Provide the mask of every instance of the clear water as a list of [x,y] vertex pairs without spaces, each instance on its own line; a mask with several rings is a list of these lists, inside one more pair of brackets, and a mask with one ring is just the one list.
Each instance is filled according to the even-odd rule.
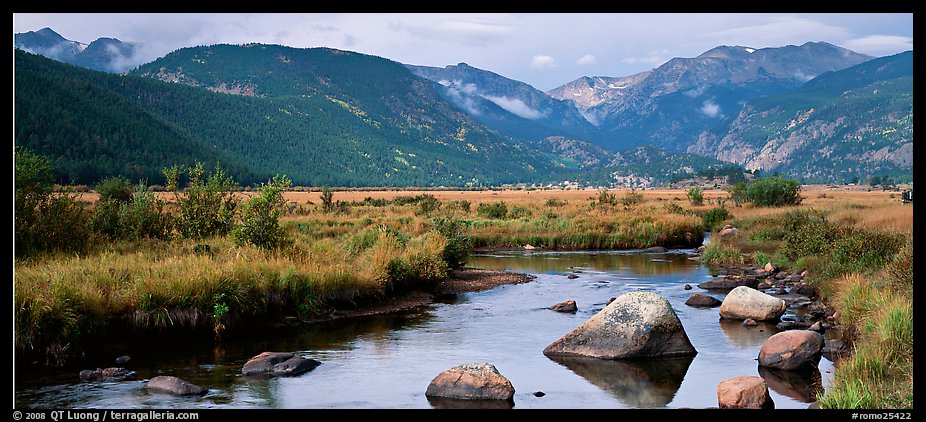
[[[717,308],[693,308],[683,304],[691,293],[699,292],[723,299],[723,293],[702,291],[695,284],[712,279],[711,271],[678,250],[665,253],[613,252],[531,252],[481,254],[472,258],[469,266],[525,272],[538,276],[533,282],[460,295],[455,299],[400,314],[331,322],[287,332],[252,332],[223,340],[218,346],[211,341],[168,341],[138,346],[129,353],[133,359],[124,366],[137,372],[136,380],[116,382],[80,382],[74,369],[16,373],[16,407],[55,408],[414,408],[477,406],[485,403],[428,400],[424,393],[431,379],[445,369],[469,362],[491,362],[515,386],[514,408],[704,408],[717,406],[717,383],[739,375],[760,375],[768,382],[776,408],[807,408],[814,399],[814,393],[830,384],[832,363],[824,358],[812,373],[772,372],[758,369],[756,358],[764,340],[777,332],[772,323],[746,329],[737,321],[720,321]],[[610,298],[632,291],[651,291],[670,300],[698,353],[694,358],[633,361],[552,360],[542,354],[542,349],[602,309]],[[313,371],[294,378],[252,379],[240,376],[240,368],[249,358],[264,351],[292,351],[324,362]],[[203,397],[177,397],[145,391],[144,382],[155,375],[174,375],[210,389]],[[567,300],[575,300],[580,310],[575,314],[556,313],[546,307]],[[88,367],[115,366],[111,359]],[[576,280],[565,277],[576,270]],[[684,291],[685,283],[695,287]]]

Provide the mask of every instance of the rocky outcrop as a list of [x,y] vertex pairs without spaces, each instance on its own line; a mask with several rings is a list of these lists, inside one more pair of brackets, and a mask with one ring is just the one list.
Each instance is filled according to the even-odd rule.
[[718,404],[721,409],[774,409],[774,404],[768,390],[767,384],[762,378],[754,376],[739,376],[723,381],[718,384],[717,392],[718,398]]
[[82,370],[79,374],[80,379],[84,381],[109,381],[122,380],[134,377],[136,373],[127,369],[119,367],[102,368],[98,368],[94,370]]
[[175,395],[187,396],[192,395],[201,395],[209,391],[205,388],[195,385],[177,377],[171,376],[157,376],[150,379],[146,385],[147,389],[163,392]]
[[706,295],[698,293],[694,293],[686,300],[685,304],[689,306],[696,307],[716,307],[721,305],[721,301],[713,297]]
[[581,356],[605,359],[615,359],[664,356],[680,356],[693,355],[697,353],[690,341],[678,317],[667,300],[653,293],[645,292],[632,292],[620,296],[596,314],[574,330],[546,347],[543,352],[546,356]]
[[719,310],[721,318],[736,319],[753,319],[757,321],[765,321],[779,319],[786,309],[785,301],[771,296],[754,289],[744,286],[735,288],[727,294],[722,303]]
[[425,395],[429,397],[439,397],[466,400],[512,400],[515,390],[510,381],[499,373],[495,366],[489,363],[471,363],[453,367],[438,374],[428,385]]
[[558,312],[567,313],[577,313],[577,303],[573,300],[569,300],[551,306],[547,309]]
[[309,371],[320,365],[319,361],[312,359],[300,357],[293,353],[283,352],[264,352],[248,360],[242,367],[242,374],[246,376],[290,376],[299,375]]
[[813,366],[819,362],[824,343],[824,339],[822,335],[816,332],[805,330],[791,330],[776,334],[768,338],[762,346],[758,356],[759,365],[778,369],[789,370]]

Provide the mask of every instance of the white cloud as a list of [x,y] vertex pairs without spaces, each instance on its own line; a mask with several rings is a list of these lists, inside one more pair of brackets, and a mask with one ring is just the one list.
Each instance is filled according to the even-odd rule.
[[850,39],[842,42],[841,46],[859,53],[875,56],[882,56],[894,54],[913,49],[913,41],[912,37],[885,35],[870,35],[865,37]]
[[806,82],[814,78],[816,75],[805,74],[804,72],[799,69],[798,68],[793,75],[794,77],[803,82]]
[[488,100],[491,101],[506,110],[521,117],[534,120],[544,117],[546,113],[533,109],[521,100],[516,98],[489,96],[482,96]]
[[585,54],[576,61],[577,66],[578,65],[587,65],[596,64],[597,62],[597,58],[593,55],[589,54]]
[[668,50],[664,49],[662,50],[658,50],[650,51],[647,55],[640,57],[625,57],[622,61],[623,63],[632,64],[653,64],[662,63],[666,61],[665,57],[668,53]]
[[701,95],[706,91],[707,87],[706,85],[702,85],[695,88],[684,91],[683,94],[687,96],[692,98],[697,97]]
[[721,110],[720,106],[710,99],[708,99],[702,103],[702,107],[698,110],[703,114],[711,118],[715,118],[721,115]]
[[844,39],[851,34],[845,27],[826,24],[811,18],[792,15],[776,16],[764,19],[759,23],[703,33],[704,38],[711,40],[715,45],[748,45],[759,48],[766,47],[778,47],[790,44],[799,45],[809,41],[815,41],[831,39]]
[[479,115],[483,112],[479,107],[473,95],[477,90],[477,86],[472,83],[463,84],[461,80],[456,80],[450,81],[441,79],[438,83],[445,86],[452,102],[463,109],[468,113],[472,115]]
[[548,55],[534,55],[531,61],[531,68],[541,69],[552,68],[556,66],[554,58]]

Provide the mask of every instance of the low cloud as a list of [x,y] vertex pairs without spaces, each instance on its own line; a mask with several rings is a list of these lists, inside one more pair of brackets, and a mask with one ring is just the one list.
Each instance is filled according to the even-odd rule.
[[804,72],[799,69],[794,72],[793,76],[797,79],[803,82],[806,82],[814,78],[816,75],[805,74]]
[[477,101],[473,96],[477,90],[476,85],[471,83],[464,84],[459,80],[447,81],[449,80],[441,80],[437,82],[446,87],[448,95],[451,101],[469,114],[477,116],[483,112],[478,105]]
[[702,107],[698,110],[707,117],[714,118],[721,116],[721,107],[712,100],[708,99],[702,103]]
[[577,66],[578,65],[587,65],[596,64],[597,62],[597,58],[593,55],[589,54],[585,54],[576,61]]
[[530,67],[537,69],[541,69],[552,68],[556,66],[554,58],[548,55],[535,55],[532,59]]
[[701,95],[706,91],[707,87],[706,85],[702,85],[697,87],[683,92],[683,94],[689,97],[693,98],[697,97]]
[[546,113],[540,111],[532,108],[521,100],[516,98],[491,96],[482,96],[487,100],[491,101],[503,109],[521,117],[534,120],[544,117]]

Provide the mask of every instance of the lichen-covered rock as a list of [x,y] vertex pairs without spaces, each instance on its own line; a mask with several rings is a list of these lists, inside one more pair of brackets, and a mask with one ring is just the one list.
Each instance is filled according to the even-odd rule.
[[546,347],[543,352],[546,356],[581,356],[608,359],[665,356],[680,356],[693,355],[697,353],[690,341],[678,317],[667,300],[653,293],[647,292],[630,292],[619,297],[581,325]]
[[510,381],[499,373],[495,366],[489,363],[471,363],[453,367],[438,374],[428,385],[425,395],[429,397],[440,397],[465,400],[512,400],[515,390]]
[[762,346],[759,353],[759,365],[769,367],[786,370],[790,370],[804,367],[815,366],[819,361],[824,343],[824,337],[819,333],[807,330],[791,330],[775,334],[768,338]]
[[728,293],[721,304],[719,311],[721,317],[731,319],[753,319],[757,321],[777,320],[785,312],[786,306],[785,301],[774,297],[749,287],[737,287]]
[[718,384],[717,392],[718,398],[718,404],[721,409],[770,409],[774,408],[774,404],[769,393],[766,382],[762,378],[754,376],[739,376],[723,381]]
[[548,309],[558,312],[567,313],[577,313],[577,303],[573,300],[569,300],[550,306]]
[[202,387],[195,385],[177,377],[171,376],[157,376],[150,379],[146,385],[146,388],[157,391],[171,394],[184,396],[191,395],[200,395],[205,394],[208,390]]
[[264,352],[248,360],[242,367],[242,374],[248,376],[255,376],[259,375],[272,376],[290,376],[299,375],[309,371],[320,365],[320,362],[314,359],[304,358],[293,353],[285,352]]

